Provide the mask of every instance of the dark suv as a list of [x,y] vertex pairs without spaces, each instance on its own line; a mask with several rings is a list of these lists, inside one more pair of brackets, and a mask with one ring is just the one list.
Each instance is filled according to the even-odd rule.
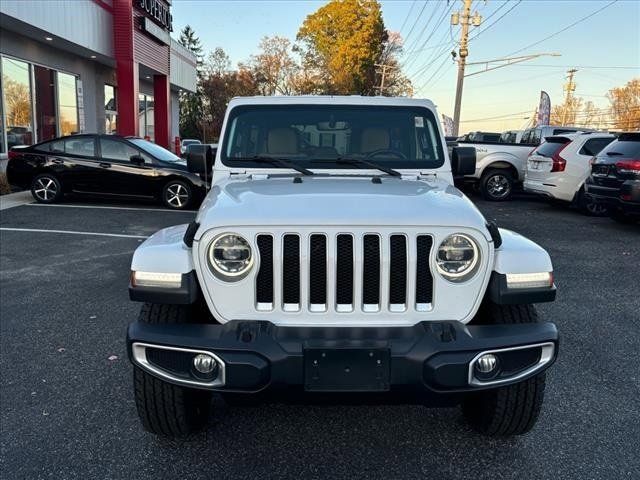
[[593,202],[609,206],[611,217],[622,222],[631,222],[640,219],[640,132],[621,134],[618,138],[602,150],[593,160],[591,174],[585,185],[586,198]]

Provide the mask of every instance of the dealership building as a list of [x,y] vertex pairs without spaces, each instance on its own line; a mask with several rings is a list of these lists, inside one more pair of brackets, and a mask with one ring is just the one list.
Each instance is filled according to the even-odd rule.
[[13,145],[31,144],[59,136],[77,133],[114,133],[147,137],[162,146],[172,148],[174,138],[178,136],[179,116],[178,96],[181,91],[196,91],[196,57],[171,37],[172,27],[171,0],[46,0],[42,1],[0,0],[0,155],[4,156]]

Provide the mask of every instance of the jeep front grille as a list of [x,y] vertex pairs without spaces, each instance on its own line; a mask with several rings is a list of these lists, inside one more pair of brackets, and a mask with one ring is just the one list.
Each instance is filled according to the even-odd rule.
[[[425,312],[431,310],[433,298],[433,278],[429,261],[433,244],[432,235],[418,235],[392,234],[388,235],[340,233],[332,235],[317,233],[306,235],[288,233],[279,238],[266,234],[257,235],[260,265],[256,278],[255,295],[256,308],[260,311],[269,311],[280,308],[286,312],[296,312],[306,308],[310,312],[325,312],[329,310],[340,313],[357,312],[369,313],[382,311],[403,312],[409,309],[419,312]],[[409,272],[415,272],[415,283],[408,278]],[[281,288],[280,292],[274,292],[274,286]],[[274,279],[274,275],[281,275],[281,279]],[[275,305],[279,298],[282,305]],[[408,306],[410,299],[416,302]],[[414,292],[407,291],[410,285]]]

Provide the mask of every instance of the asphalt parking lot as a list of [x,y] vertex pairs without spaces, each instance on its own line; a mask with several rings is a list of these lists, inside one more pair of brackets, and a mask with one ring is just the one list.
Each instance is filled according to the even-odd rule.
[[46,206],[25,205],[0,212],[0,271],[1,478],[282,478],[581,478],[640,478],[640,233],[640,226],[621,226],[606,218],[592,218],[525,197],[508,203],[490,204],[474,198],[486,216],[533,239],[551,252],[559,291],[557,302],[538,307],[543,319],[557,321],[561,334],[560,358],[548,375],[545,405],[537,428],[522,438],[491,441],[469,430],[457,409],[432,409],[411,405],[268,405],[228,408],[221,400],[207,430],[186,440],[167,441],[143,432],[137,417],[124,341],[126,325],[135,318],[140,305],[129,302],[127,288],[131,254],[144,237],[165,226],[191,221],[195,212],[171,212],[149,206],[110,204]]

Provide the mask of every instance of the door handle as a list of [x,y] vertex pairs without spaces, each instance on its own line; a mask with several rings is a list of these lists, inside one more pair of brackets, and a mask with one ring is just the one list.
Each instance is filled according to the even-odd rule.
[[56,158],[54,159],[52,159],[52,163],[57,164],[63,164],[64,162],[64,160]]
[[110,168],[111,166],[111,164],[106,162],[103,162],[99,163],[99,166],[103,168]]

